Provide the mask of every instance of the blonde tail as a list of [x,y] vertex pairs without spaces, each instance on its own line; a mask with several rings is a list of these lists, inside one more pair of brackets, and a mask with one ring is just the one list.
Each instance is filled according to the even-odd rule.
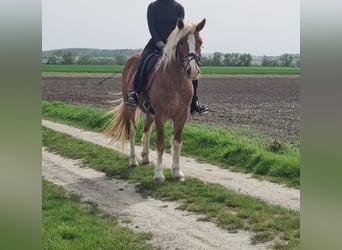
[[137,130],[137,126],[136,126],[138,118],[139,118],[139,114],[138,110],[134,111],[131,111],[125,104],[123,100],[122,100],[120,104],[112,110],[107,113],[106,115],[114,115],[114,117],[105,130],[104,133],[107,136],[112,137],[110,143],[119,142],[123,150],[125,147],[126,142],[129,138],[130,124],[132,123]]

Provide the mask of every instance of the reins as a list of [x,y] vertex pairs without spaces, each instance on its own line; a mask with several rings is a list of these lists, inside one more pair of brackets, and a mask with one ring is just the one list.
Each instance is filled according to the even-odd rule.
[[113,74],[108,77],[107,77],[102,80],[98,82],[98,85],[100,85],[104,82],[112,78],[116,75],[118,75],[118,73],[113,73]]
[[[198,66],[202,65],[201,64],[200,57],[195,53],[189,53],[185,55],[182,55],[178,47],[178,43],[176,47],[176,48],[180,62],[179,63],[180,68],[186,73],[187,73],[187,68],[188,68],[191,61],[194,60],[195,60]],[[187,63],[185,66],[184,63],[187,62]]]

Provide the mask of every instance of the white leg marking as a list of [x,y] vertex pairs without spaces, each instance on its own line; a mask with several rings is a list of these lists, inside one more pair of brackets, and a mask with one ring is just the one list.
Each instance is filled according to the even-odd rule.
[[130,132],[129,136],[130,140],[130,151],[129,162],[129,166],[132,167],[138,166],[138,163],[135,151],[135,144],[136,130],[133,123],[131,121],[130,126]]
[[163,174],[162,156],[162,153],[157,150],[157,163],[155,169],[154,176],[154,180],[157,182],[161,183],[165,181],[165,178]]
[[141,154],[142,158],[142,162],[148,164],[146,163],[150,163],[149,154],[150,143],[150,139],[151,129],[150,129],[145,133],[143,133],[142,143],[143,145],[143,149]]
[[182,143],[179,143],[175,140],[173,140],[173,156],[172,169],[173,177],[179,179],[180,181],[184,181],[185,179],[184,175],[180,168],[180,153],[182,145]]

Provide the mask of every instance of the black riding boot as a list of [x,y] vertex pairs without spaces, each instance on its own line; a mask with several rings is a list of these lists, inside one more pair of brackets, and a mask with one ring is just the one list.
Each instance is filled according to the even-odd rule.
[[198,100],[197,93],[198,80],[193,80],[192,83],[193,83],[194,93],[191,104],[190,114],[194,114],[198,112],[200,114],[204,114],[208,112],[208,108],[202,103]]
[[133,84],[133,91],[129,93],[125,103],[130,109],[134,111],[136,109],[138,102],[139,94],[141,90],[142,86],[141,86],[144,80],[144,63],[142,63],[142,59],[139,65],[136,73],[134,77]]

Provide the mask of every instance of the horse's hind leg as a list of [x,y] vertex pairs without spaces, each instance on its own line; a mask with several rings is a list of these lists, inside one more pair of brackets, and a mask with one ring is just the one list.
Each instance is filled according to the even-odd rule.
[[162,159],[163,153],[165,149],[165,140],[164,129],[165,121],[164,121],[161,119],[157,119],[155,120],[157,139],[157,163],[155,169],[154,176],[154,180],[157,182],[161,183],[165,181],[165,178],[163,172],[163,164]]
[[150,162],[149,154],[150,142],[151,126],[154,120],[151,116],[152,115],[147,114],[145,121],[142,141],[143,147],[141,155],[142,157],[142,163],[145,164],[149,164]]
[[185,177],[181,169],[180,164],[180,155],[182,144],[182,133],[185,122],[186,121],[182,122],[177,121],[179,122],[174,122],[174,136],[172,144],[172,153],[173,157],[172,164],[172,171],[173,177],[181,181],[185,181]]
[[135,150],[135,146],[136,128],[134,122],[130,121],[129,139],[130,141],[130,150],[129,163],[129,167],[134,167],[138,166],[138,162]]

